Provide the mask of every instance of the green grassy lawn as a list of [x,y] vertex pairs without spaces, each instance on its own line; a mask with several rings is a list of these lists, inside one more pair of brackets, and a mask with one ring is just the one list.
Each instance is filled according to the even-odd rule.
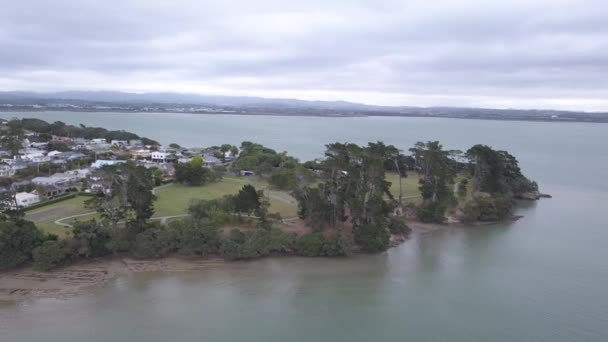
[[91,210],[84,207],[84,201],[88,199],[88,197],[82,196],[77,196],[77,197],[43,206],[32,210],[26,211],[26,219],[33,221],[39,228],[48,233],[52,233],[62,237],[67,235],[69,233],[69,229],[55,224],[54,221],[65,217],[91,212]]
[[[245,178],[225,177],[219,182],[209,184],[202,186],[195,187],[172,183],[156,190],[157,201],[155,203],[155,216],[172,216],[185,214],[190,201],[194,199],[201,199],[208,200],[218,198],[228,194],[235,194],[246,184],[251,184],[258,189],[264,189],[266,194],[270,196],[270,212],[278,212],[284,217],[291,217],[295,216],[296,208],[288,203],[284,202],[295,202],[289,194],[277,191],[270,191],[266,189],[267,183],[257,178]],[[283,200],[276,199],[279,197]]]
[[[417,198],[409,198],[415,196],[420,196],[419,185],[419,175],[415,173],[408,173],[408,176],[402,180],[403,189],[404,203],[415,202]],[[387,173],[386,177],[387,181],[391,182],[390,190],[394,197],[398,200],[399,192],[399,178],[397,174],[393,173]]]
[[[269,196],[271,205],[269,211],[273,213],[278,212],[282,217],[287,218],[296,216],[297,210],[295,201],[289,194],[279,191],[271,191],[267,189],[267,183],[257,178],[248,178],[226,177],[219,182],[196,187],[187,186],[173,183],[156,189],[155,213],[154,217],[182,215],[186,213],[189,202],[193,199],[212,199],[221,197],[227,194],[235,194],[246,184],[251,184],[258,189],[264,189],[267,196]],[[84,214],[93,211],[84,207],[84,201],[89,198],[81,195],[77,197],[31,210],[26,212],[26,219],[33,221],[43,231],[64,237],[69,233],[69,229],[54,223],[56,220],[74,215]],[[100,217],[96,214],[66,220],[63,222],[71,224],[77,221],[87,220]]]

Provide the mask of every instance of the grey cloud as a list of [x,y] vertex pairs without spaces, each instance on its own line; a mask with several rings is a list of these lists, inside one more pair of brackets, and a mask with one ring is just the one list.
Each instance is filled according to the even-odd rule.
[[0,15],[0,90],[42,90],[91,89],[151,91],[219,92],[229,95],[285,95],[306,98],[356,100],[371,103],[408,105],[407,101],[430,105],[489,104],[489,97],[496,98],[496,105],[529,106],[534,97],[544,105],[577,109],[608,110],[608,78],[608,5],[601,1],[579,1],[557,0],[491,2],[479,0],[455,1],[314,1],[291,3],[280,1],[226,1],[213,3],[181,0],[160,3],[141,0],[105,1],[30,1],[6,3]]

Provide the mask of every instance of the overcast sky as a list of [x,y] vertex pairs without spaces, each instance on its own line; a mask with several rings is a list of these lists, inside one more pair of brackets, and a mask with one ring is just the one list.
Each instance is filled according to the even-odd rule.
[[159,91],[327,100],[343,100],[384,105],[438,105],[589,110],[608,110],[608,2],[604,0],[532,0],[354,1],[315,0],[295,1],[243,1],[59,0],[6,0],[0,7],[0,90],[56,91],[61,90],[112,90],[142,92]]

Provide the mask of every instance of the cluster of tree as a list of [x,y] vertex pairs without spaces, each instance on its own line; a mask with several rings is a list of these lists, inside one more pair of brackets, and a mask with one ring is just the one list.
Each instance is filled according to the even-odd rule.
[[497,151],[486,145],[475,145],[466,152],[465,156],[469,158],[472,176],[472,186],[474,192],[483,192],[495,195],[504,195],[514,197],[519,197],[526,193],[538,191],[538,185],[524,176],[521,171],[517,159],[506,151]]
[[95,196],[85,202],[86,206],[97,211],[104,219],[108,221],[112,229],[116,230],[120,221],[125,219],[132,220],[136,226],[143,227],[147,221],[154,213],[154,209],[153,202],[155,198],[153,193],[154,179],[152,175],[152,171],[142,166],[139,166],[131,162],[109,166],[105,166],[95,171],[92,177],[99,186],[99,191],[97,191]]
[[231,218],[241,219],[243,215],[250,216],[254,215],[261,220],[261,224],[266,221],[270,204],[268,199],[264,194],[263,190],[258,190],[250,184],[245,184],[236,195],[226,195],[221,198],[210,200],[196,200],[191,203],[188,209],[189,215],[196,219],[203,220],[208,220],[218,225],[229,222]]
[[[159,258],[171,255],[196,256],[218,255],[230,260],[255,258],[272,255],[333,256],[347,255],[352,251],[353,240],[351,235],[344,233],[325,235],[318,232],[301,236],[275,228],[265,218],[268,205],[262,193],[250,185],[246,185],[235,195],[211,201],[198,201],[191,204],[188,218],[170,222],[168,225],[151,224],[146,221],[142,223],[135,218],[127,221],[123,228],[115,229],[106,222],[93,220],[75,223],[70,237],[59,239],[55,236],[45,236],[30,222],[25,221],[19,226],[0,223],[0,241],[2,261],[1,268],[10,268],[32,260],[35,269],[46,271],[80,260],[114,254],[127,254],[136,258]],[[234,229],[226,235],[221,228],[227,215],[239,219],[241,214],[254,214],[261,216],[255,228],[245,231]]]
[[454,205],[456,200],[453,191],[454,179],[457,173],[457,166],[453,157],[460,152],[451,150],[444,150],[442,145],[437,141],[430,141],[425,143],[421,142],[416,143],[414,147],[410,149],[415,161],[416,168],[420,175],[420,183],[419,188],[422,198],[422,203],[418,209],[418,218],[423,222],[443,222],[444,220],[446,209],[450,206]]
[[295,190],[292,195],[298,200],[299,216],[312,226],[314,230],[320,232],[327,228],[335,228],[337,224],[349,222],[352,226],[354,241],[365,250],[372,252],[385,250],[389,245],[390,234],[389,227],[389,216],[395,205],[399,204],[393,197],[389,190],[390,183],[386,181],[385,176],[387,165],[397,170],[401,176],[405,177],[405,169],[404,158],[399,157],[400,153],[394,146],[388,146],[379,142],[361,146],[350,144],[335,143],[328,145],[325,154],[326,158],[321,162],[318,169],[321,170],[320,182],[315,186],[305,186]]
[[22,132],[26,130],[38,133],[49,140],[53,135],[58,136],[65,136],[74,138],[97,139],[102,138],[109,142],[112,140],[129,140],[140,139],[146,145],[158,145],[158,142],[147,138],[138,136],[137,134],[121,130],[112,131],[99,127],[88,127],[81,124],[78,126],[68,125],[60,121],[49,123],[43,120],[31,118],[25,118],[23,119],[13,119],[8,122],[8,126],[12,129],[20,130]]
[[204,160],[200,155],[194,157],[190,163],[177,163],[175,166],[175,178],[177,182],[192,186],[199,186],[206,183],[216,181],[221,179],[221,174],[203,166]]
[[314,177],[314,173],[299,163],[297,159],[286,154],[286,152],[279,153],[262,145],[246,141],[241,144],[241,150],[239,156],[232,165],[232,169],[238,171],[246,170],[252,171],[268,180],[269,184],[274,188],[284,190],[292,190],[301,185],[310,183]]

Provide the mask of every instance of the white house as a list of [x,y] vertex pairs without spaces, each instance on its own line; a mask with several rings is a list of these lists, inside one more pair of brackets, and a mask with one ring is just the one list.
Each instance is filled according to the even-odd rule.
[[62,152],[56,150],[48,152],[47,156],[51,157],[62,154]]
[[18,206],[21,207],[28,207],[41,201],[39,195],[25,192],[15,193],[15,198]]
[[166,163],[175,160],[175,156],[173,154],[165,152],[164,152],[155,151],[151,153],[151,160],[158,163]]
[[119,147],[121,147],[129,145],[129,142],[125,140],[111,140],[111,145]]
[[10,177],[15,175],[16,171],[11,165],[5,164],[0,164],[0,177]]
[[119,164],[121,163],[125,163],[125,161],[121,160],[96,160],[96,161],[92,163],[91,168],[101,168],[105,166],[109,166]]

